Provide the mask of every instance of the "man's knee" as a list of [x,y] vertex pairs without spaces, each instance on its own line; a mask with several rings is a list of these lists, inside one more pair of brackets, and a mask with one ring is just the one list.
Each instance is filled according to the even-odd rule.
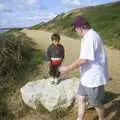
[[77,97],[77,101],[80,102],[87,102],[88,101],[88,97],[86,96],[79,96],[79,94]]

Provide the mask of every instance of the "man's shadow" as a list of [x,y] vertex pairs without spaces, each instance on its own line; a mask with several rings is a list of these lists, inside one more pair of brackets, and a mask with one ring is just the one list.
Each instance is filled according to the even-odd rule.
[[[114,113],[110,119],[111,120],[120,120],[120,94],[110,92],[106,92],[105,95],[105,100],[102,102],[105,104],[110,103],[108,102],[112,102],[110,104],[110,106],[105,109],[105,118],[107,118],[107,116],[108,116],[113,113]],[[98,117],[97,117],[93,120],[98,120]],[[116,100],[117,97],[119,100]]]
[[120,120],[120,99],[118,100],[113,100],[111,106],[107,108],[106,113],[106,117],[112,113],[114,113],[111,118],[111,120]]

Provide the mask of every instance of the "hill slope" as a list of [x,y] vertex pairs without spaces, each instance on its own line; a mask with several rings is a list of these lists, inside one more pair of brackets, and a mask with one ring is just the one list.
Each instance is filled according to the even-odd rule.
[[[33,71],[31,75],[27,75],[26,78],[23,73],[21,77],[25,77],[25,79],[21,79],[18,81],[10,79],[9,81],[1,81],[0,92],[2,97],[0,100],[0,111],[1,109],[0,116],[0,120],[55,120],[53,119],[52,119],[50,114],[42,114],[36,111],[31,109],[23,104],[21,97],[20,90],[21,87],[27,82],[32,80],[36,80],[42,78],[44,74],[47,74],[48,70],[48,62],[44,62],[44,66],[38,65],[39,71],[36,73]],[[112,81],[109,81],[109,84],[106,86],[107,96],[108,103],[105,106],[107,114],[106,119],[109,120],[119,120],[120,116],[119,112],[120,110],[119,104],[120,98],[120,88],[119,90],[120,84],[119,76],[120,74],[120,62],[118,62],[120,58],[120,51],[113,49],[107,47],[108,56],[109,62],[109,69],[110,77],[112,77]],[[49,39],[52,33],[47,32],[38,30],[22,30],[23,33],[26,34],[27,38],[32,38],[28,41],[33,43],[32,44],[37,50],[39,49],[43,51],[45,51],[49,44],[50,44],[50,40]],[[64,44],[65,48],[65,57],[63,65],[64,64],[69,64],[75,59],[79,56],[79,52],[80,42],[79,40],[75,40],[71,38],[65,36],[61,36],[61,43]],[[73,108],[68,115],[63,118],[56,120],[75,120],[76,116],[75,111],[77,110]],[[91,111],[87,111],[87,116],[85,117],[90,119],[88,120],[93,120],[93,116],[95,118],[96,115],[94,110],[89,110]],[[67,75],[74,76],[78,76],[79,72],[79,70],[77,70]],[[36,61],[36,57],[40,59],[40,54],[37,53],[37,55],[35,58]],[[23,39],[23,36],[21,36],[17,39]],[[30,62],[29,67],[31,67],[32,63],[31,64]],[[34,74],[38,74],[35,78]],[[71,47],[73,47],[76,49],[71,49]],[[30,52],[29,50],[30,54],[31,56],[31,50]],[[19,73],[22,70],[20,69]],[[69,45],[68,43],[69,40]],[[11,62],[13,61],[12,59]]]
[[[120,62],[118,62],[120,58],[120,51],[106,47],[107,53],[108,53],[109,67],[109,72],[110,76],[112,79],[108,84],[106,87],[106,92],[107,97],[106,98],[108,102],[109,103],[105,104],[106,112],[106,120],[119,120],[120,116],[119,112],[118,112],[120,109],[119,105],[120,95],[120,88],[119,90],[120,84],[119,76],[120,74],[120,67],[117,66],[120,66]],[[80,42],[79,40],[75,40],[71,38],[65,36],[61,36],[61,43],[64,44],[65,48],[65,58],[63,62],[64,66],[65,64],[69,64],[79,56],[79,52]],[[49,40],[52,33],[44,31],[36,30],[24,30],[21,32],[24,32],[28,37],[32,38],[32,40],[39,46],[35,46],[38,48],[42,48],[44,52],[46,49],[50,43],[50,40]],[[68,114],[67,118],[57,119],[60,120],[68,120],[69,117],[69,120],[75,120],[76,114],[73,112],[76,110],[72,109],[71,113]],[[87,114],[86,119],[89,118],[89,120],[93,120],[93,116],[94,118],[96,116],[95,111],[96,110],[89,110],[91,111],[87,111]],[[44,67],[43,65],[41,73],[41,75],[37,77],[40,78],[42,74],[47,73],[48,65],[45,61]],[[75,70],[77,71],[73,71],[67,75],[71,76],[79,76],[79,69]],[[29,120],[30,118],[30,114],[28,114],[21,119],[22,120]],[[40,120],[37,118],[33,118],[37,115],[35,112],[31,114],[33,119],[36,120]],[[50,116],[45,115],[42,120],[49,120],[46,118],[46,119],[44,118]],[[71,49],[71,47],[75,48],[76,49]],[[51,120],[51,118],[48,119]],[[69,40],[69,45],[68,43]],[[95,118],[94,120],[96,120]]]
[[31,29],[41,29],[54,32],[56,31],[60,33],[74,38],[78,37],[74,31],[72,31],[72,23],[76,16],[81,15],[85,16],[91,24],[95,30],[97,30],[102,36],[104,40],[105,44],[109,45],[114,47],[120,49],[120,22],[119,24],[120,18],[120,2],[116,2],[114,3],[108,4],[91,7],[81,8],[70,11],[66,13],[63,13],[57,16],[53,19],[47,23],[45,23],[38,25],[33,26]]

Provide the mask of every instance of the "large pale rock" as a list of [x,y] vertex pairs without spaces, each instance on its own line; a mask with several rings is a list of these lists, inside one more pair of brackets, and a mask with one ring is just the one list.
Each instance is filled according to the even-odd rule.
[[36,101],[41,103],[44,107],[50,111],[50,112],[59,108],[63,108],[65,109],[69,107],[72,103],[75,97],[79,84],[79,79],[74,77],[73,78],[69,78],[62,80],[59,84],[55,85],[50,83],[51,79],[50,81],[51,78],[39,80],[27,83],[26,85],[21,88],[21,92],[23,100],[27,105],[35,109],[40,106],[36,106]]

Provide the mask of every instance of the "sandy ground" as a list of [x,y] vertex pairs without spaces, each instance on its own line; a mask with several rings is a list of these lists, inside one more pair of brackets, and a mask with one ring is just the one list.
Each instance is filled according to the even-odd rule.
[[[108,55],[109,69],[109,73],[110,79],[111,79],[106,87],[106,89],[108,96],[109,99],[108,100],[109,102],[105,104],[106,112],[106,119],[109,120],[120,120],[120,85],[120,77],[119,79],[120,73],[120,61],[119,63],[120,57],[120,51],[117,50],[109,47],[106,47],[106,48]],[[65,36],[61,36],[61,43],[64,45],[65,49],[65,58],[63,64],[65,65],[70,63],[74,60],[79,57],[80,44],[80,40],[71,39],[71,38]],[[49,44],[51,44],[51,42],[50,38],[52,33],[44,31],[36,30],[29,30],[25,29],[21,31],[24,32],[28,37],[32,38],[32,39],[36,44],[36,48],[41,49],[45,51],[46,51]],[[28,120],[26,119],[33,120],[40,120],[40,116],[37,118],[34,117],[34,115],[31,115],[35,118],[30,117],[30,115],[26,115],[22,120]],[[91,111],[89,111],[87,116],[89,116],[89,119],[87,117],[86,120],[94,120],[92,117],[90,119],[90,115],[91,116],[95,116],[95,111],[93,110]],[[42,72],[45,73],[48,68],[48,65],[46,61],[45,64],[43,66]],[[71,76],[77,75],[79,74],[79,70],[75,70],[75,71],[70,73]],[[94,119],[95,120],[97,120],[98,119]],[[40,77],[39,75],[38,78]],[[30,119],[31,118],[33,119]]]

